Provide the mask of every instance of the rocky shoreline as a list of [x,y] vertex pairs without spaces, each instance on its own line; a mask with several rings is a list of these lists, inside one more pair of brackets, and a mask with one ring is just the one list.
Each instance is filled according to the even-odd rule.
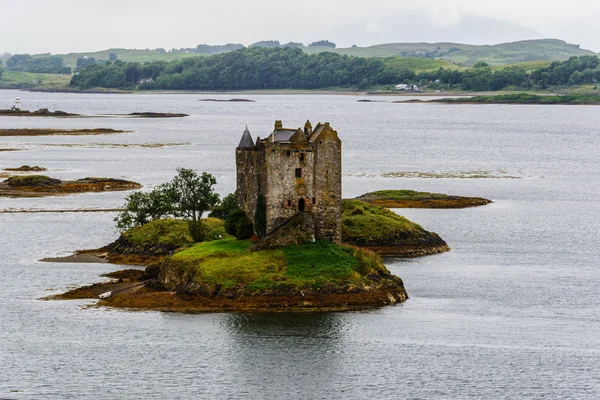
[[[99,283],[71,290],[63,294],[47,297],[48,300],[98,299],[101,294],[111,291],[111,296],[98,301],[97,305],[135,310],[150,310],[168,312],[199,313],[212,312],[289,312],[300,311],[304,312],[345,311],[383,306],[406,301],[408,296],[400,278],[391,275],[373,277],[372,285],[327,285],[317,289],[311,287],[299,288],[283,285],[264,292],[255,292],[243,286],[224,288],[217,285],[198,286],[191,290],[170,290],[161,285],[156,279],[149,279],[143,270],[122,270],[108,275],[114,281],[103,283]],[[133,271],[132,277],[119,277],[128,275]]]

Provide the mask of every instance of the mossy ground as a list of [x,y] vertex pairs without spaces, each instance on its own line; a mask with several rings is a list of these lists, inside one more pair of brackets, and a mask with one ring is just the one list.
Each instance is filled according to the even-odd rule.
[[226,239],[216,241],[201,243],[190,248],[176,253],[165,262],[166,270],[176,271],[177,276],[193,276],[193,283],[200,285],[215,285],[225,288],[244,286],[251,291],[264,292],[281,285],[292,286],[298,288],[320,288],[327,284],[332,284],[367,283],[366,277],[371,274],[388,273],[378,256],[370,252],[346,246],[342,246],[327,242],[308,243],[270,250],[250,251],[251,243],[247,240]]
[[421,226],[385,208],[372,205],[366,203],[358,200],[344,200],[342,204],[342,237],[345,242],[349,242],[358,245],[375,241],[390,241],[394,238],[399,237],[421,236],[427,233]]

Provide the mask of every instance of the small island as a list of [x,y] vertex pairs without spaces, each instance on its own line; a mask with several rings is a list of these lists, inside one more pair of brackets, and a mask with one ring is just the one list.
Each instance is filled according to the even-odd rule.
[[[13,108],[9,109],[0,109],[0,116],[12,116],[35,117],[66,117],[79,118],[102,117],[107,115],[85,115],[73,113],[68,113],[60,110],[50,111],[46,108],[44,108],[34,111],[24,110],[19,108]],[[150,112],[133,112],[126,114],[112,114],[107,116],[138,118],[176,118],[189,116],[188,114],[180,113]]]
[[255,102],[255,100],[239,98],[225,99],[218,99],[211,98],[207,99],[201,99],[197,101],[208,102]]
[[12,108],[10,109],[0,109],[0,116],[17,116],[50,117],[79,117],[79,114],[69,113],[62,111],[58,110],[54,111],[50,111],[46,108],[42,108],[35,111],[23,110],[19,108]]
[[113,134],[129,132],[124,130],[119,130],[108,128],[77,129],[63,129],[41,128],[14,128],[10,129],[0,129],[0,137],[30,136],[69,136]]
[[437,193],[420,192],[409,190],[383,190],[364,194],[355,199],[372,204],[388,208],[435,208],[439,209],[475,207],[489,204],[493,202],[488,199],[477,197],[472,197],[456,196]]
[[15,172],[38,172],[47,171],[47,169],[42,167],[36,166],[22,165],[24,166],[12,168],[8,167],[7,168],[3,168],[4,171]]
[[0,183],[0,197],[9,197],[13,198],[24,197],[37,197],[54,196],[88,192],[119,191],[137,189],[142,188],[140,184],[122,179],[102,178],[98,178],[90,177],[73,181],[64,181],[46,176],[42,175],[26,175],[22,176],[13,176]]
[[[180,113],[174,113],[154,112],[132,112],[134,113],[125,114],[123,115],[137,118],[177,118],[189,116],[188,114]],[[123,114],[116,114],[118,115],[122,115]]]
[[393,103],[425,103],[466,104],[523,104],[546,105],[600,105],[600,96],[592,94],[556,95],[538,95],[523,93],[509,94],[489,96],[481,96],[439,99],[424,101],[418,100],[396,101]]

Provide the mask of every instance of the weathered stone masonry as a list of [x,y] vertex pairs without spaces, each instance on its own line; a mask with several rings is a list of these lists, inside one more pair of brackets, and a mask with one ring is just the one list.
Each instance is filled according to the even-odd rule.
[[258,139],[254,142],[247,127],[236,150],[237,186],[238,202],[250,219],[254,220],[259,196],[263,194],[266,205],[266,231],[268,236],[286,224],[291,218],[300,213],[313,222],[309,225],[314,227],[314,238],[318,240],[329,240],[337,243],[341,243],[341,142],[336,132],[330,127],[329,123],[317,124],[314,130],[308,120],[303,128],[291,129],[283,128],[281,121],[276,121],[274,131],[265,139]]

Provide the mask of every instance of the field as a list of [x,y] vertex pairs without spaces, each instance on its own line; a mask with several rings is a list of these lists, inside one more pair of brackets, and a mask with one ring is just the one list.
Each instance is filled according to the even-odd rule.
[[66,88],[71,80],[71,75],[47,74],[20,72],[10,71],[5,69],[0,80],[0,88],[12,88],[37,87],[52,89]]
[[[142,63],[148,61],[168,61],[197,56],[202,56],[201,54],[189,53],[163,53],[155,50],[125,49],[114,48],[95,52],[85,52],[62,54],[55,54],[58,56],[62,57],[65,63],[65,64],[76,65],[77,58],[85,56],[94,58],[97,60],[109,60],[109,53],[116,53],[119,60],[127,62],[140,62]],[[35,56],[46,56],[49,54],[39,54]]]
[[427,71],[436,70],[440,68],[448,69],[452,70],[457,69],[465,69],[465,68],[445,60],[425,58],[405,57],[387,57],[382,60],[386,66],[396,69],[406,69],[415,71],[417,73]]

